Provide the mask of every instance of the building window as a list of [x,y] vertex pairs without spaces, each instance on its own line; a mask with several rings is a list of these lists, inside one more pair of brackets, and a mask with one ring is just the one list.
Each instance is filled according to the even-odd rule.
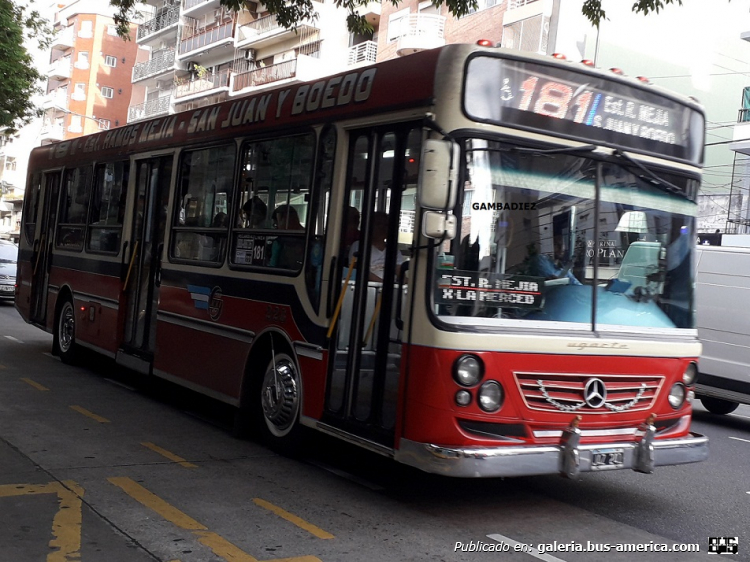
[[387,41],[390,42],[394,41],[406,33],[406,19],[408,16],[410,11],[407,7],[406,9],[394,13],[389,16],[387,34]]
[[502,47],[541,54],[546,54],[549,31],[549,18],[542,15],[531,17],[503,27]]
[[82,121],[81,116],[75,115],[71,115],[70,124],[68,128],[69,131],[75,133],[80,133],[83,131],[82,126]]
[[109,130],[111,125],[111,124],[110,120],[104,119],[99,119],[98,121],[100,130]]
[[114,93],[114,89],[110,87],[101,87],[101,94],[104,98],[108,98],[109,99],[113,98]]
[[78,34],[79,37],[84,38],[93,38],[93,21],[89,20],[82,20],[80,23],[80,28]]
[[468,13],[469,15],[483,10],[492,7],[499,6],[502,4],[502,0],[478,0],[476,9],[470,8]]
[[71,97],[77,101],[81,101],[86,99],[86,83],[76,83],[75,86],[74,91]]
[[108,25],[107,28],[107,34],[113,36],[117,36],[117,26],[115,25]]
[[16,171],[16,159],[13,157],[8,157],[5,163],[5,170],[8,171]]
[[78,52],[77,59],[74,67],[81,69],[85,69],[89,68],[89,53],[84,51],[80,51],[82,52]]
[[105,56],[105,60],[104,64],[107,66],[112,67],[116,67],[117,63],[117,58],[113,56]]

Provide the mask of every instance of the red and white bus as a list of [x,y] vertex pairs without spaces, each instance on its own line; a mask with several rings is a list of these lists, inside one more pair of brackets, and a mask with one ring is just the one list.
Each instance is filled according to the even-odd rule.
[[430,472],[463,477],[512,476],[631,468],[648,474],[656,466],[700,461],[707,457],[708,439],[689,430],[699,350],[693,312],[693,247],[704,138],[704,115],[698,103],[637,80],[554,59],[471,45],[452,45],[305,83],[288,84],[229,101],[35,149],[31,155],[21,238],[16,306],[26,320],[54,334],[55,353],[70,362],[81,345],[104,354],[135,371],[169,380],[237,407],[237,427],[258,430],[272,445],[289,446],[305,425]]

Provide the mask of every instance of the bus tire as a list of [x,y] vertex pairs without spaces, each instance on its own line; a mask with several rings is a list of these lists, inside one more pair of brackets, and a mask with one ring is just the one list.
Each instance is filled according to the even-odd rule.
[[739,405],[738,403],[722,399],[711,397],[702,396],[700,399],[703,405],[710,413],[718,415],[726,415],[736,410]]
[[74,364],[77,353],[77,345],[75,341],[75,310],[71,297],[66,297],[59,309],[56,317],[54,335],[54,346],[61,360],[67,364]]
[[255,407],[257,424],[261,439],[272,448],[287,455],[297,454],[301,445],[301,429],[299,423],[299,418],[301,407],[301,390],[299,373],[294,359],[286,353],[277,353],[267,365],[259,378],[260,384],[256,385]]

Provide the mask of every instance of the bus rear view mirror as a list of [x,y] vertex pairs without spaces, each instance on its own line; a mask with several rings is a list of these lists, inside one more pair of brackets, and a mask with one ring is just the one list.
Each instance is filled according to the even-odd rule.
[[455,215],[450,215],[434,211],[425,211],[422,223],[422,232],[425,237],[436,239],[451,240],[456,237],[457,227],[457,220]]
[[458,163],[459,159],[459,152],[457,144],[448,140],[427,139],[422,147],[421,170],[421,182],[419,192],[419,205],[423,208],[437,210],[445,210],[452,209],[455,205]]

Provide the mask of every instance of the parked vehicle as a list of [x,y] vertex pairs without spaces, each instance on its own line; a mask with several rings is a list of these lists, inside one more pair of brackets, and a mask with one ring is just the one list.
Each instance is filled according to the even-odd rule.
[[750,404],[750,318],[745,307],[750,295],[750,247],[737,247],[698,246],[696,257],[696,300],[698,333],[703,345],[696,391],[706,409],[715,414],[727,414],[735,410],[740,403]]
[[0,240],[0,299],[12,299],[15,297],[16,273],[18,249],[16,245],[8,241]]

